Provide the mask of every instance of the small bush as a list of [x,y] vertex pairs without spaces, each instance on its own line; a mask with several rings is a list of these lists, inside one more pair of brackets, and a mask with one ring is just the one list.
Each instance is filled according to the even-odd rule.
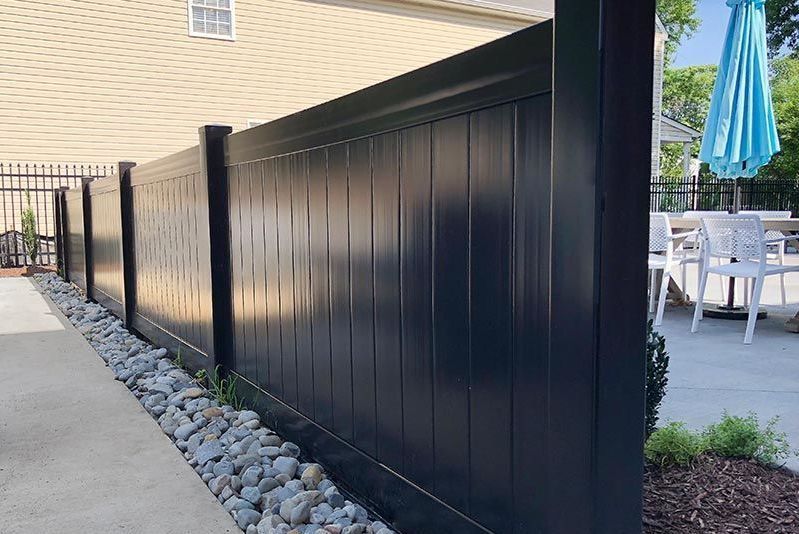
[[665,395],[668,381],[668,373],[669,357],[665,347],[665,338],[653,329],[653,321],[649,320],[647,324],[646,367],[646,438],[654,433],[658,418],[658,414],[661,403]]
[[777,432],[774,427],[779,419],[775,417],[768,421],[765,427],[761,428],[757,417],[753,412],[744,417],[730,415],[725,412],[720,422],[709,426],[705,430],[703,435],[707,449],[721,456],[748,459],[753,459],[765,464],[775,464],[789,456],[790,450],[785,434]]
[[36,217],[30,203],[30,193],[26,191],[27,206],[23,211],[21,217],[23,242],[28,256],[29,256],[33,265],[35,265],[39,250],[39,238],[36,226]]
[[647,439],[644,449],[645,456],[649,461],[664,467],[673,465],[686,466],[691,464],[705,449],[704,441],[700,435],[685,428],[685,424],[680,422],[673,422],[657,430]]

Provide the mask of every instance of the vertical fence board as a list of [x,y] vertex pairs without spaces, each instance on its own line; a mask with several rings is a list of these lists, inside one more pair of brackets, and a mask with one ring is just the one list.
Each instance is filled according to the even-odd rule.
[[268,324],[268,310],[266,276],[264,188],[263,161],[251,164],[251,189],[250,193],[252,232],[253,260],[254,310],[253,320],[255,341],[253,345],[255,357],[255,364],[253,380],[258,385],[268,385],[268,339],[269,335]]
[[401,279],[398,260],[400,252],[400,236],[399,135],[395,132],[374,137],[373,146],[373,222],[374,274],[375,301],[374,305],[375,341],[375,354],[377,437],[377,459],[399,473],[403,473],[403,392],[402,381],[398,379],[402,374],[401,312],[400,305]]
[[328,148],[328,192],[330,209],[329,214],[330,293],[331,297],[331,334],[333,409],[333,428],[337,435],[350,442],[353,438],[353,396],[351,338],[350,278],[349,248],[348,193],[348,161],[347,148],[344,144]]
[[290,157],[284,156],[276,160],[277,205],[278,225],[279,260],[280,285],[281,289],[281,334],[283,345],[282,355],[283,381],[283,398],[291,407],[297,408],[297,353],[295,322],[295,301],[294,256],[292,214]]
[[375,352],[374,339],[374,290],[372,228],[372,172],[371,143],[368,138],[349,143],[349,200],[350,280],[352,328],[352,352],[354,429],[353,444],[368,454],[376,456]]
[[278,229],[276,169],[274,160],[265,160],[263,164],[264,188],[264,210],[266,271],[268,330],[268,358],[269,378],[265,383],[272,392],[283,397],[283,374],[282,353],[283,347],[281,317],[281,303],[282,289],[280,285],[279,263],[280,265]]
[[549,290],[550,236],[548,227],[551,215],[550,202],[551,103],[548,98],[537,97],[519,102],[517,106],[514,182],[513,289],[513,394],[512,405],[514,525],[514,532],[539,532],[544,530],[543,486],[534,482],[545,478],[546,431],[542,431],[547,417],[548,340],[550,295]]
[[314,412],[316,422],[328,429],[333,429],[332,372],[331,362],[330,301],[330,259],[328,242],[327,153],[326,148],[310,151],[308,180],[309,186],[309,218],[311,289],[311,305],[313,340]]
[[[471,234],[470,279],[471,304],[470,315],[470,374],[473,378],[470,401],[471,495],[472,514],[490,529],[498,529],[512,512],[511,410],[497,410],[497,406],[511,407],[512,356],[511,351],[511,281],[510,277],[513,180],[513,106],[508,105],[472,113],[470,126],[471,144],[470,178]],[[492,451],[490,463],[484,456],[487,449]],[[491,492],[481,490],[490,486]]]
[[434,404],[436,417],[435,434],[435,487],[439,496],[454,507],[465,512],[469,511],[469,470],[462,467],[469,464],[469,231],[469,116],[463,115],[432,124],[433,232],[433,329],[435,333],[435,367]]
[[432,490],[434,485],[433,460],[429,452],[434,449],[432,328],[431,223],[431,194],[430,125],[423,125],[402,131],[400,158],[400,200],[402,315],[402,340],[403,344],[402,365],[404,432],[404,474],[425,489]]
[[292,211],[292,231],[293,255],[294,303],[295,317],[298,410],[313,418],[314,408],[313,339],[311,309],[310,264],[308,206],[308,153],[298,153],[290,156],[291,205]]

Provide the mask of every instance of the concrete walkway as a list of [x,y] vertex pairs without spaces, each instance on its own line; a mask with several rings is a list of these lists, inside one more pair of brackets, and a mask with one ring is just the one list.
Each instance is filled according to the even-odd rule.
[[[799,449],[799,335],[786,332],[783,324],[799,310],[799,273],[786,276],[788,305],[782,308],[777,277],[769,277],[764,289],[763,306],[769,311],[769,318],[757,322],[753,344],[743,345],[745,322],[705,318],[698,333],[690,334],[693,308],[668,307],[661,327],[655,328],[666,337],[666,344],[670,357],[669,385],[661,410],[661,421],[682,421],[697,429],[719,420],[724,410],[734,415],[745,415],[749,412],[755,412],[763,424],[771,417],[780,416],[777,428],[787,434],[792,450]],[[722,302],[723,288],[716,277],[709,285],[709,301]],[[689,270],[688,294],[696,292],[695,268]],[[787,461],[786,466],[799,473],[799,457],[794,455]],[[787,263],[799,264],[799,255],[792,254],[787,257]]]
[[0,281],[0,533],[9,534],[40,532],[78,533],[185,534],[240,532],[228,515],[178,451],[122,383],[117,382],[96,353],[47,298],[40,295],[30,279],[3,277]]

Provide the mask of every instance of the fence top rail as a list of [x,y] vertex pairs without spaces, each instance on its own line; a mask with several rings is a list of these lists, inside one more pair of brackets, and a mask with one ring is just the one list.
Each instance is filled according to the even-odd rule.
[[339,143],[395,130],[551,91],[552,77],[552,22],[546,21],[487,44],[381,83],[268,123],[227,136],[225,143],[225,162],[228,166]]
[[82,199],[83,189],[84,185],[80,185],[80,186],[63,191],[64,197],[67,202],[77,199]]
[[196,173],[200,171],[200,151],[199,144],[184,150],[147,163],[133,167],[130,171],[130,180],[131,186],[135,186],[167,180]]
[[120,180],[118,174],[113,174],[88,183],[86,186],[90,195],[97,195],[115,191],[120,188]]

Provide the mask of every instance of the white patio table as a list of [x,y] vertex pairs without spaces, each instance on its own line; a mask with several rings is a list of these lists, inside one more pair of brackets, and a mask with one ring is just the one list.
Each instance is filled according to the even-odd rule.
[[[765,230],[774,230],[782,232],[784,235],[799,234],[799,218],[783,219],[773,219],[763,218],[762,222]],[[694,218],[685,218],[678,216],[670,217],[671,227],[675,233],[679,233],[701,228],[701,220]],[[676,301],[686,301],[684,290],[677,285],[672,277],[670,281],[669,290],[669,294],[673,293]],[[799,311],[795,316],[786,323],[786,330],[793,332],[799,333]],[[799,251],[799,235],[796,235],[796,239],[788,241],[787,244]],[[675,247],[679,244],[675,242]]]

